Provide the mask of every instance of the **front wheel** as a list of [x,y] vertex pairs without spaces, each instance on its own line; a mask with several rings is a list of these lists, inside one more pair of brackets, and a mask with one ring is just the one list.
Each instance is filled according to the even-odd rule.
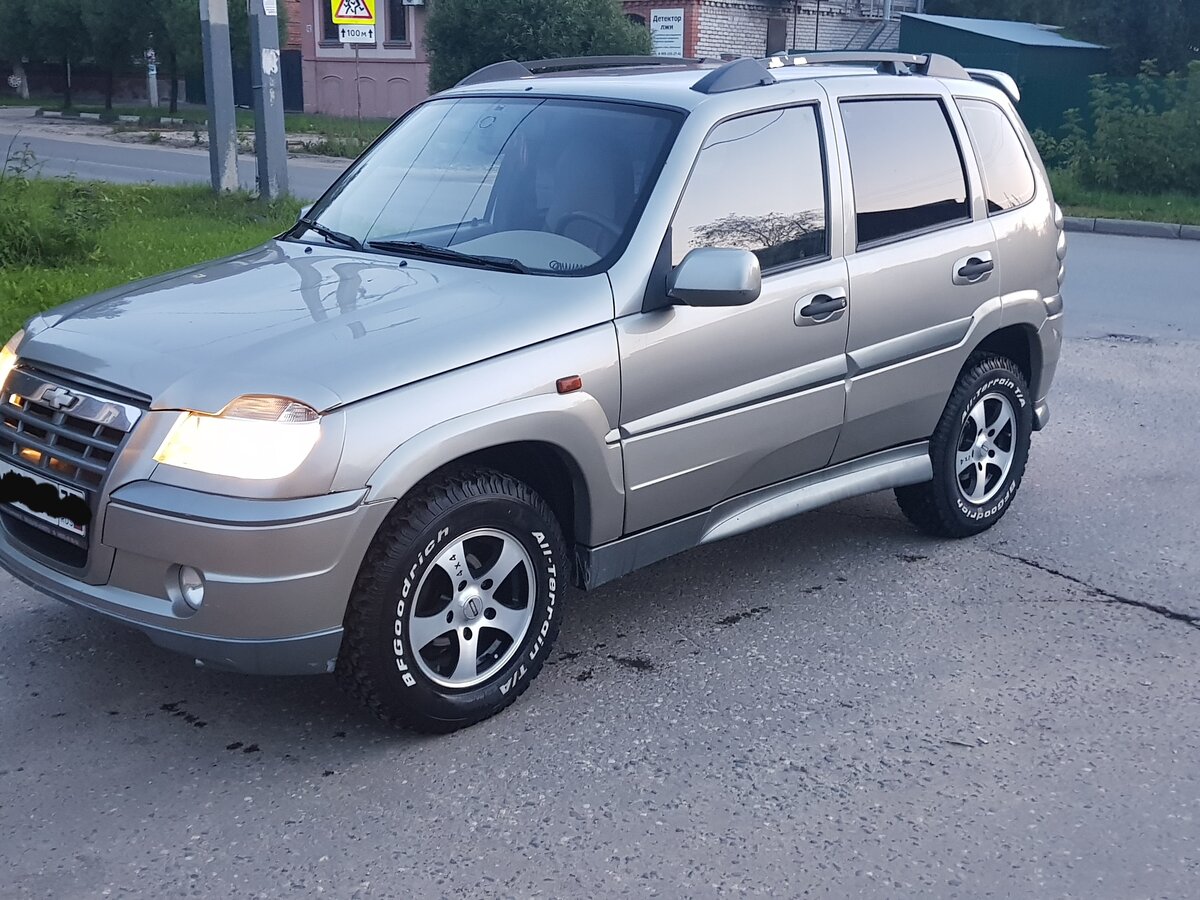
[[478,722],[509,706],[538,674],[559,631],[559,599],[566,582],[566,551],[560,527],[546,503],[529,486],[505,474],[485,469],[471,469],[443,476],[420,486],[395,509],[376,537],[363,564],[348,607],[337,672],[349,691],[387,722],[420,731],[447,732]]
[[934,536],[959,538],[978,534],[994,525],[1006,512],[1018,490],[1027,462],[1033,422],[1028,386],[1021,371],[1011,360],[1001,356],[980,354],[972,357],[952,394],[930,443],[933,481],[897,489],[895,493],[902,512],[915,526]]

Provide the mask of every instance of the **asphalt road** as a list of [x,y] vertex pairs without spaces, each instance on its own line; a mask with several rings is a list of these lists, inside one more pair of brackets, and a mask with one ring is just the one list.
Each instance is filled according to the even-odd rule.
[[[72,177],[82,180],[97,180],[125,183],[185,184],[208,183],[210,179],[208,150],[177,149],[137,143],[120,143],[101,137],[68,134],[66,126],[59,127],[30,117],[28,109],[0,109],[0,156],[12,145],[15,150],[27,146],[35,153],[41,175],[49,177]],[[298,197],[311,200],[319,197],[351,161],[322,158],[291,157],[288,167],[291,193]],[[256,172],[254,156],[242,155],[238,161],[239,178],[242,188],[256,190]]]
[[1036,437],[1026,480],[1013,510],[988,535],[955,544],[922,538],[900,516],[889,494],[871,495],[666,561],[574,601],[552,663],[513,709],[473,729],[436,740],[391,733],[347,704],[329,678],[263,679],[200,670],[129,632],[0,579],[0,889],[3,897],[567,897],[633,896],[1195,898],[1200,880],[1200,555],[1198,551],[1200,362],[1200,247],[1186,243],[1077,235],[1071,257],[1070,334],[1054,397],[1054,425]]

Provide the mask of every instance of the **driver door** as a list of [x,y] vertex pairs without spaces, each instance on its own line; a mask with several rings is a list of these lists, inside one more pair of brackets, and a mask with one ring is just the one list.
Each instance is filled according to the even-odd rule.
[[829,462],[843,422],[845,407],[848,278],[838,229],[829,227],[829,208],[840,209],[839,188],[828,183],[823,134],[830,132],[825,109],[814,103],[742,115],[718,124],[706,138],[675,216],[669,238],[675,267],[693,249],[712,246],[745,248],[758,254],[763,272],[762,295],[750,305],[699,309],[681,304],[624,317],[617,321],[622,374],[621,430],[626,478],[626,534],[696,512],[738,494],[823,467]]

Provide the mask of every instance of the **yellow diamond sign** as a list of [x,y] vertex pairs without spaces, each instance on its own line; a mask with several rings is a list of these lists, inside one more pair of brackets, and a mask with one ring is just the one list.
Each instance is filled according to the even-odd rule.
[[332,19],[335,24],[344,25],[357,25],[372,26],[376,24],[375,0],[330,0],[332,7]]

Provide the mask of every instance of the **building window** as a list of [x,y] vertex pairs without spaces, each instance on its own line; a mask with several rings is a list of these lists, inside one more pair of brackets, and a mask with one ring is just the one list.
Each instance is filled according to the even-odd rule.
[[627,14],[626,17],[629,22],[641,27],[647,27],[647,22],[644,16],[637,14]]
[[340,34],[338,25],[333,22],[332,7],[330,0],[316,0],[321,16],[321,38],[322,42],[340,43]]
[[387,43],[409,43],[408,28],[408,9],[402,0],[388,0],[387,11]]

